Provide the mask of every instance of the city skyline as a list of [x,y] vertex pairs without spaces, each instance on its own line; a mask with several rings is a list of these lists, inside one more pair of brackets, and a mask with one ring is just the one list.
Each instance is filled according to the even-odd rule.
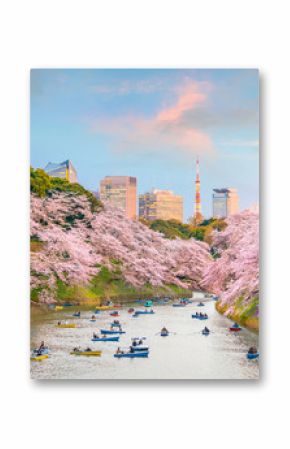
[[59,161],[71,159],[77,169],[79,182],[90,190],[96,190],[100,180],[109,175],[138,177],[138,193],[154,189],[171,190],[184,197],[184,222],[192,215],[195,195],[195,165],[196,155],[200,157],[201,194],[202,212],[206,218],[212,215],[211,195],[214,188],[234,186],[239,192],[241,211],[258,202],[258,70],[131,70],[32,70],[31,75],[31,164],[36,167],[44,167],[48,161]]

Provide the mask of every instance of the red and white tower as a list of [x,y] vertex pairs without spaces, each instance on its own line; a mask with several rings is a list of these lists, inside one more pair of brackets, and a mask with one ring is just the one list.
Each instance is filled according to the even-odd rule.
[[195,201],[194,220],[194,224],[197,225],[203,221],[203,217],[201,211],[201,206],[200,187],[200,183],[199,164],[199,159],[197,156],[196,165],[196,173],[195,190],[196,188],[195,197]]

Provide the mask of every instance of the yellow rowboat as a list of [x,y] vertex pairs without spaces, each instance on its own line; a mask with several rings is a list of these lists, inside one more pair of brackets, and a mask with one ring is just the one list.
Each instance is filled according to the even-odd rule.
[[95,310],[101,310],[99,311],[108,310],[113,310],[114,306],[97,306],[96,305]]
[[46,354],[42,354],[44,355],[35,356],[31,357],[31,361],[41,361],[48,358],[48,355]]
[[58,311],[63,310],[63,306],[55,306],[55,311]]
[[74,323],[68,323],[66,324],[57,324],[56,327],[61,328],[76,328],[76,324]]
[[103,351],[73,351],[69,354],[73,355],[84,356],[101,356],[102,352]]

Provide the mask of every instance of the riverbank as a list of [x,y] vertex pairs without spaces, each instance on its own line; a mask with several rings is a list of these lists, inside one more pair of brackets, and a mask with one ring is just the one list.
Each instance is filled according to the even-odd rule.
[[[182,297],[191,297],[192,291],[178,287],[175,285],[168,285],[161,287],[154,287],[149,284],[143,286],[139,288],[131,286],[120,279],[110,279],[111,273],[108,271],[108,277],[103,276],[100,280],[100,277],[88,287],[80,286],[69,286],[58,280],[54,305],[58,305],[62,306],[67,303],[73,306],[82,308],[99,306],[106,301],[111,301],[114,303],[133,303],[140,299],[145,299],[157,297],[160,298],[168,297],[173,300]],[[37,314],[43,311],[47,311],[49,304],[39,302],[31,297],[31,306],[33,311]]]
[[[216,309],[220,314],[225,316],[245,327],[251,331],[256,332],[254,333],[259,333],[259,317],[255,315],[257,307],[257,300],[258,299],[254,298],[252,303],[245,308],[241,308],[241,300],[237,301],[234,307],[230,305],[221,304],[220,301],[216,302]],[[234,310],[234,312],[229,312],[230,308]]]

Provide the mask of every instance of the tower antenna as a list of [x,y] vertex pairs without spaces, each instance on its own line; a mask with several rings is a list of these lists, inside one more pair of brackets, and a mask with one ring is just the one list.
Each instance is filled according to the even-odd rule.
[[196,163],[196,172],[195,191],[195,200],[194,219],[194,224],[197,225],[201,223],[203,219],[203,217],[201,211],[201,206],[200,187],[200,182],[199,163],[199,156],[197,156]]

